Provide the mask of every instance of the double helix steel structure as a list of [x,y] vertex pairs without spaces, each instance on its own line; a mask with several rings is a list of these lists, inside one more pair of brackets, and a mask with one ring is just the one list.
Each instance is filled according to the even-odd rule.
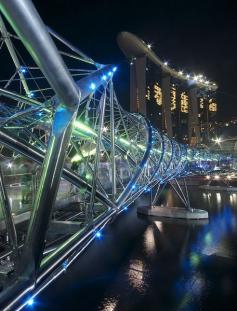
[[[117,67],[113,65],[103,65],[96,62],[43,23],[32,2],[28,0],[0,0],[0,25],[1,37],[0,46],[6,69],[4,74],[8,73],[12,75],[0,81],[0,148],[1,162],[0,179],[1,227],[0,304],[4,310],[21,310],[24,306],[33,304],[35,296],[62,273],[95,238],[101,238],[101,230],[106,224],[123,211],[144,192],[157,188],[171,180],[183,177],[208,173],[224,165],[229,168],[235,168],[235,163],[232,157],[202,150],[194,149],[176,142],[152,127],[148,119],[140,114],[126,112],[120,105],[114,89],[113,77],[117,72]],[[17,180],[18,189],[12,195],[9,176],[13,176],[15,183],[18,175],[26,179]],[[63,206],[57,203],[63,201],[72,202]],[[13,213],[13,202],[17,207]],[[9,55],[9,64],[6,60]],[[18,202],[16,196],[20,197]]]

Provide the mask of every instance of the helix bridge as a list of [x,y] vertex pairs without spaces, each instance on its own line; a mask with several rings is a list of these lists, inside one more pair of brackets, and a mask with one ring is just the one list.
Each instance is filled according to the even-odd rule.
[[218,166],[235,170],[236,162],[232,156],[211,152],[205,149],[195,149],[177,142],[152,126],[148,119],[142,115],[125,111],[119,103],[113,82],[114,75],[119,75],[119,67],[101,64],[93,60],[75,46],[53,30],[44,25],[33,5],[29,0],[0,1],[0,30],[1,34],[0,43],[1,70],[0,93],[0,164],[1,240],[0,283],[1,287],[0,304],[4,310],[18,310],[33,303],[33,299],[50,283],[65,271],[95,238],[101,238],[103,227],[126,209],[141,195],[149,191],[156,191],[170,181],[197,175],[203,175],[215,171]]

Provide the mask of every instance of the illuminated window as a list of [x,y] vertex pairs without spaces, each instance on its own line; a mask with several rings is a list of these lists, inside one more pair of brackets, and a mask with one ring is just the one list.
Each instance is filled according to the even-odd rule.
[[204,98],[200,98],[200,109],[203,109],[204,107]]
[[209,102],[209,111],[214,112],[218,111],[217,110],[217,105],[215,101],[213,100],[215,99],[210,99]]
[[155,82],[154,85],[154,98],[157,105],[161,106],[162,104],[162,90],[159,86],[157,82]]
[[176,90],[175,86],[172,86],[171,89],[171,111],[175,110],[176,108]]
[[149,102],[151,98],[150,90],[150,86],[147,86],[146,98]]
[[186,92],[182,92],[181,95],[181,112],[186,113],[188,113],[188,94],[187,96]]

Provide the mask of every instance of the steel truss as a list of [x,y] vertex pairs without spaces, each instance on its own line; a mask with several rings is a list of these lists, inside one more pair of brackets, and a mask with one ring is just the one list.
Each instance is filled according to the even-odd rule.
[[[3,228],[5,243],[1,256],[1,265],[3,290],[0,296],[0,305],[4,306],[5,310],[20,309],[27,304],[29,297],[35,296],[68,267],[95,237],[100,237],[102,228],[143,193],[156,186],[161,187],[171,180],[199,174],[205,174],[224,164],[235,169],[235,162],[232,157],[206,151],[194,149],[176,142],[152,127],[149,121],[141,115],[128,113],[119,104],[113,85],[113,77],[117,68],[111,65],[101,65],[93,60],[58,34],[45,26],[30,0],[0,0],[0,10],[16,33],[11,34],[5,24],[5,20],[0,15],[0,29],[2,35],[0,49],[7,49],[14,68],[11,77],[0,81],[0,141],[1,147],[0,194]],[[25,224],[23,235],[13,211],[8,176],[25,176],[30,173],[32,185],[27,189],[32,201],[24,206]],[[73,199],[75,204],[59,208],[57,202],[62,200],[62,186],[69,187],[65,200]],[[17,174],[21,167],[25,167],[27,172]],[[20,186],[20,193],[25,191],[23,182]],[[10,169],[9,165],[14,167],[13,174],[9,174]],[[184,194],[182,199],[189,205]]]

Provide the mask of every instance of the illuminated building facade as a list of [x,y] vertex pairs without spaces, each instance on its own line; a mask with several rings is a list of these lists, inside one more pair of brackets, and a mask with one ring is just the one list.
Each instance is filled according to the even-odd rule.
[[[197,145],[205,141],[209,131],[209,121],[217,111],[217,106],[213,96],[214,92],[218,89],[216,83],[210,81],[200,73],[199,75],[186,73],[180,70],[178,71],[174,68],[170,66],[168,62],[160,59],[152,49],[152,45],[146,43],[135,35],[127,32],[123,32],[118,37],[118,43],[121,49],[130,62],[130,111],[140,113],[149,118],[153,124],[161,129],[166,133],[168,137],[187,142],[191,145]],[[201,105],[201,109],[199,102],[202,98]]]
[[[174,80],[175,81],[170,81],[170,106],[169,104],[170,109],[172,133],[173,137],[181,142],[187,143],[189,139],[188,129],[189,125],[190,97],[190,91],[189,87]],[[153,73],[154,69],[148,68],[149,73],[147,81],[146,92],[146,109],[148,117],[154,125],[163,130],[167,128],[162,114],[164,113],[163,107],[163,102],[162,79],[157,72]],[[210,122],[215,121],[217,110],[217,105],[214,94],[213,92],[203,91],[199,91],[197,94],[197,107],[198,125],[200,132],[200,143],[204,143],[208,141],[209,137],[209,130]],[[193,133],[191,133],[192,141],[189,142],[192,144],[196,144]]]

